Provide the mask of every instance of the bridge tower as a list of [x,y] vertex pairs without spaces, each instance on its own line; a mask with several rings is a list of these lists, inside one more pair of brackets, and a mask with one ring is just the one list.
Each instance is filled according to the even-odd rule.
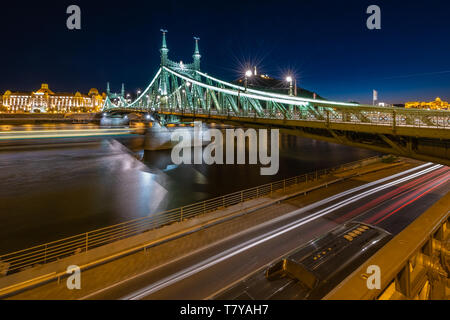
[[125,90],[124,83],[122,83],[121,93],[115,93],[111,92],[110,86],[110,82],[107,82],[107,86],[106,91],[107,95],[110,99],[114,99],[122,97],[126,96],[125,95]]
[[199,43],[200,38],[196,37],[194,37],[195,43],[195,49],[193,57],[194,61],[194,68],[195,70],[200,71],[200,62],[201,56],[199,50],[198,41]]
[[[166,34],[168,31],[164,29],[159,30],[161,31],[163,35],[162,40],[162,45],[160,50],[161,56],[161,68],[167,66],[169,62],[168,55],[169,50],[167,46],[166,38]],[[169,80],[167,71],[163,69],[161,73],[160,85],[159,89],[160,93],[163,98],[161,98],[161,102],[164,103],[165,95],[166,97],[168,92],[169,86]]]
[[160,50],[161,56],[161,66],[166,66],[168,61],[168,54],[169,50],[167,47],[166,38],[166,34],[168,31],[164,29],[159,30],[163,33],[162,41],[162,45]]

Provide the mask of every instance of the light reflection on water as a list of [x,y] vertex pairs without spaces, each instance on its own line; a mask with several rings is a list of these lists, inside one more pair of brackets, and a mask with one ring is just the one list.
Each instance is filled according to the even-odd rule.
[[[260,176],[260,165],[183,165],[175,166],[170,159],[170,151],[142,152],[142,137],[133,138],[107,139],[92,141],[72,139],[67,143],[54,148],[33,142],[18,150],[10,150],[4,145],[0,145],[0,254],[84,232],[199,201],[303,173],[373,156],[374,152],[289,136],[282,136],[280,154],[280,172],[275,176]],[[70,128],[82,128],[87,125],[70,126]],[[52,128],[68,128],[58,124]],[[39,128],[49,128],[40,124]],[[18,126],[9,126],[16,130]]]

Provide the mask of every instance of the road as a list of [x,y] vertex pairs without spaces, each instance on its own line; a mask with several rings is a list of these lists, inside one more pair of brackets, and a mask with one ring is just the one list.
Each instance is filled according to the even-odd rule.
[[202,248],[161,266],[85,296],[83,299],[207,299],[256,270],[274,261],[320,234],[326,233],[338,225],[348,221],[354,220],[378,226],[394,234],[399,232],[450,190],[450,167],[429,163],[344,191],[238,233]]

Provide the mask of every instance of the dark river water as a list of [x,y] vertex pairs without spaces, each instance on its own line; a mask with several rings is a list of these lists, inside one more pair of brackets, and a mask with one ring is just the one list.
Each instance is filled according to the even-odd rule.
[[[280,148],[280,168],[278,174],[273,176],[260,176],[260,165],[174,165],[171,161],[170,150],[143,152],[143,136],[130,136],[97,140],[71,139],[50,143],[37,140],[18,146],[5,143],[0,144],[0,254],[10,252],[110,225],[225,194],[319,169],[326,168],[377,155],[373,152],[282,134]],[[54,125],[49,127],[33,126],[0,126],[0,131],[15,129],[35,130],[45,128],[65,128],[73,126]]]

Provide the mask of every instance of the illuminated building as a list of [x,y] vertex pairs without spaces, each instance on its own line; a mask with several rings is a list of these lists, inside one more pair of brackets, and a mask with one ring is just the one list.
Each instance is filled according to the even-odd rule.
[[438,96],[435,101],[429,102],[408,102],[405,104],[405,108],[428,109],[429,110],[450,110],[450,107],[449,102],[442,101]]
[[76,92],[75,94],[69,93],[56,93],[49,89],[48,84],[42,84],[40,89],[34,92],[13,92],[7,89],[2,98],[2,111],[12,113],[55,113],[78,112],[99,112],[103,105],[106,94],[99,94],[98,90],[94,88],[91,89],[87,95]]

